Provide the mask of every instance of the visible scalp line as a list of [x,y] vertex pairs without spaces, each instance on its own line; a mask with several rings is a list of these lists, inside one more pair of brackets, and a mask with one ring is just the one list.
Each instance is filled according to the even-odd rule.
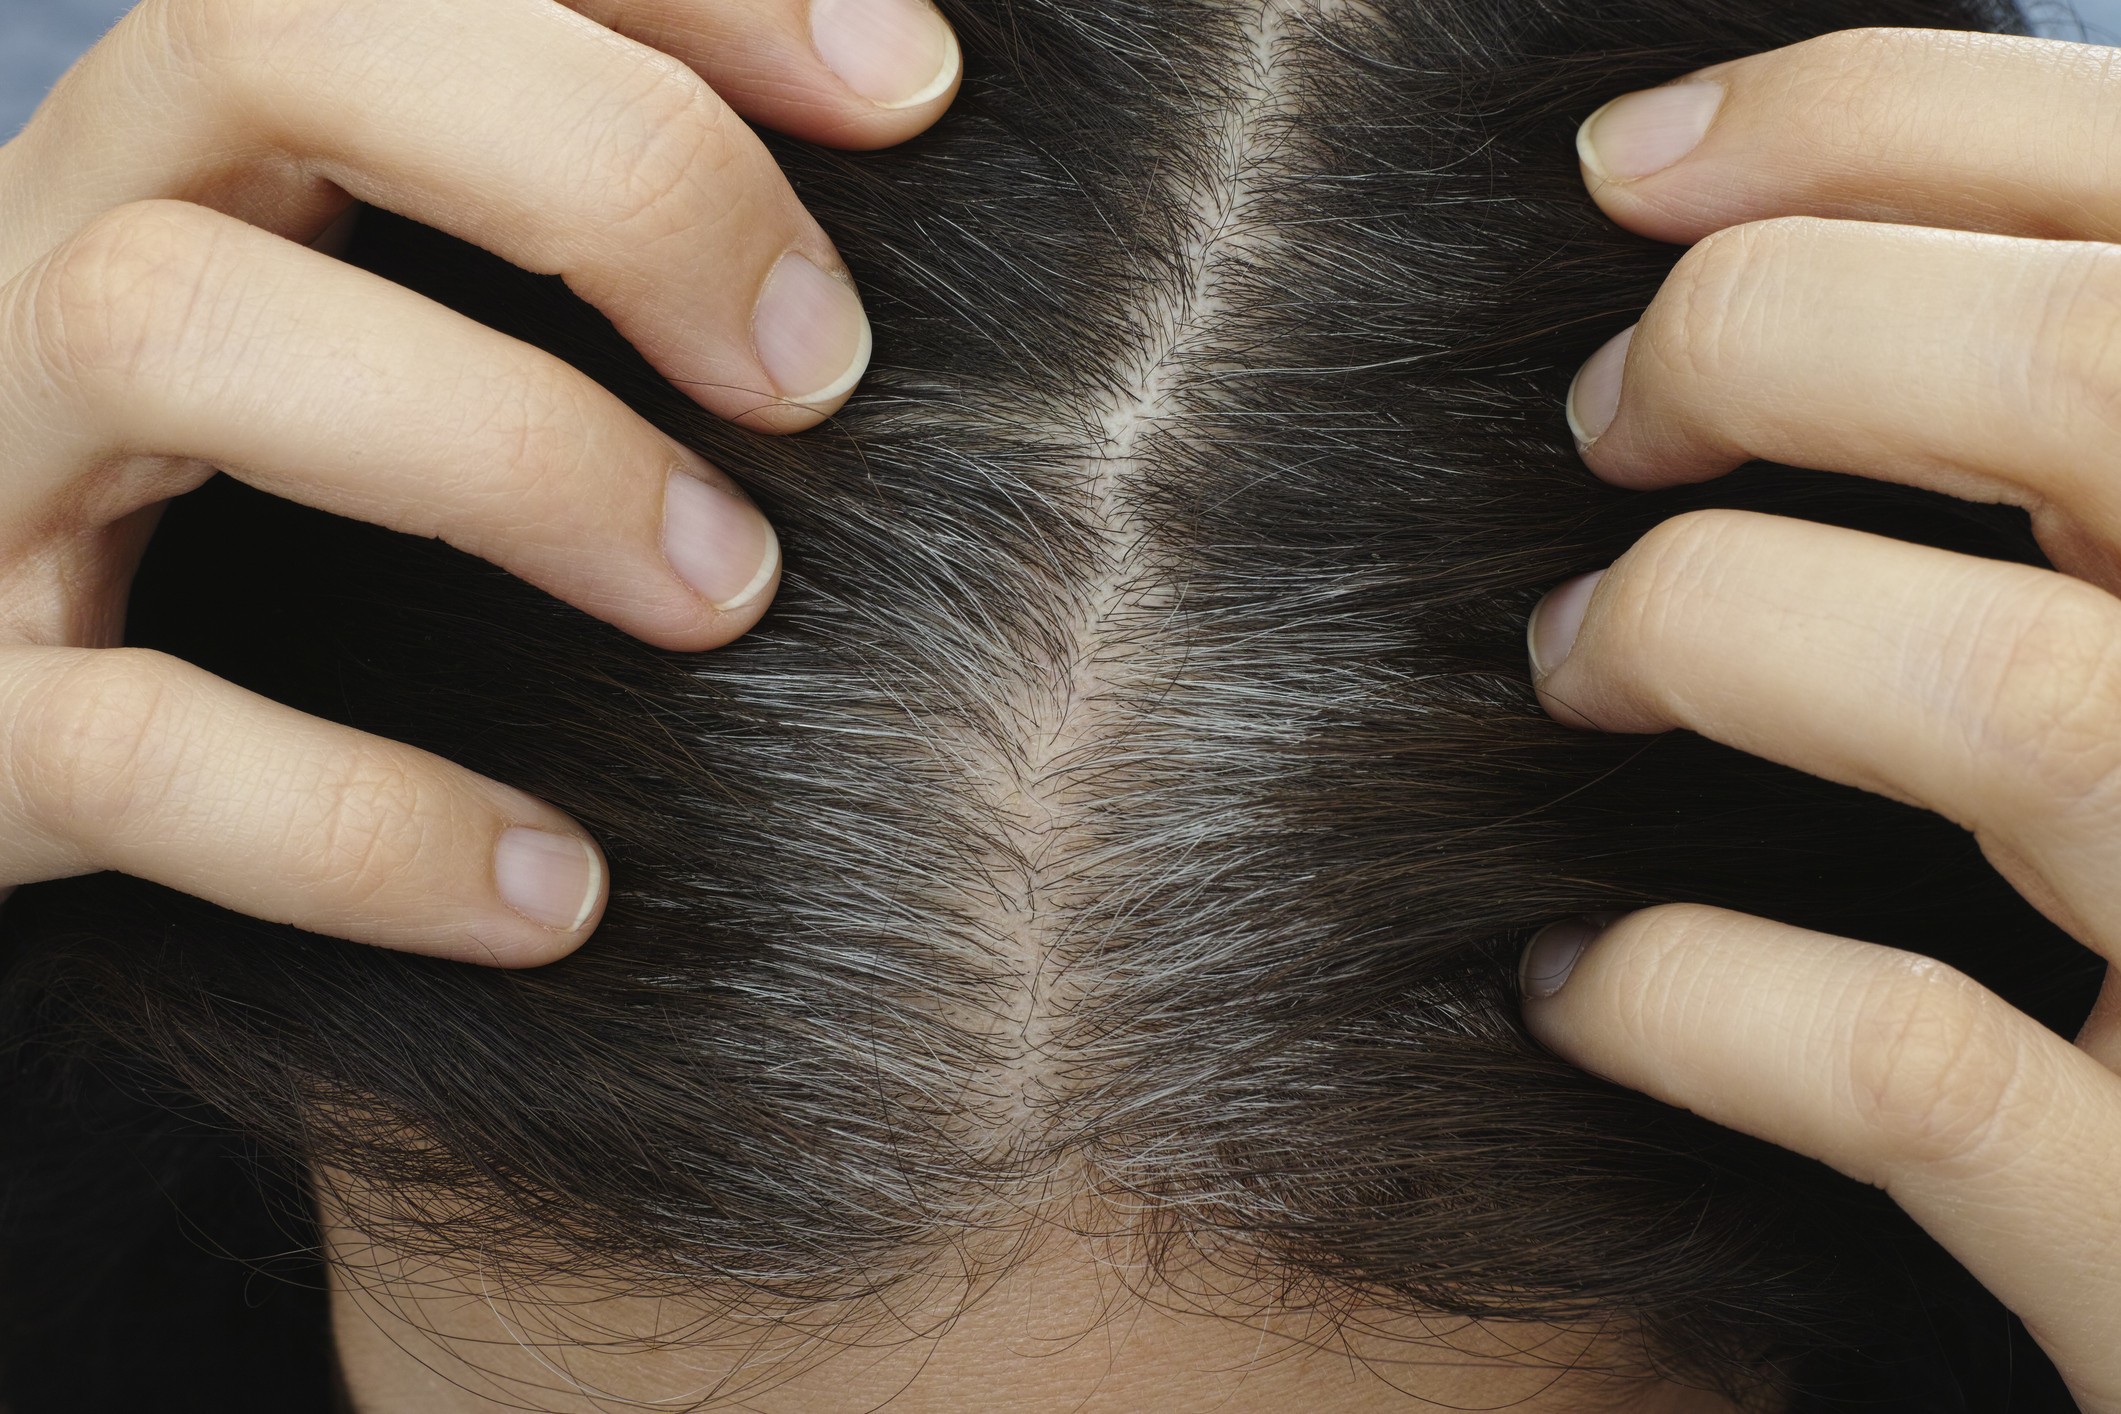
[[1125,695],[1112,689],[1132,638],[1156,626],[1170,592],[1148,555],[1148,532],[1129,494],[1158,435],[1183,414],[1184,393],[1200,376],[1214,376],[1200,346],[1211,343],[1227,265],[1247,244],[1258,173],[1272,160],[1276,119],[1288,103],[1279,81],[1293,0],[1259,0],[1250,10],[1222,87],[1225,98],[1207,113],[1195,163],[1173,163],[1184,206],[1185,245],[1152,288],[1139,355],[1090,409],[1075,411],[1074,425],[1089,427],[1071,514],[1095,550],[1082,582],[1065,601],[1062,660],[1027,665],[1017,717],[1027,726],[1022,756],[990,774],[1007,838],[1002,854],[1015,874],[996,931],[1016,1006],[995,1038],[1005,1058],[994,1083],[1010,1112],[999,1117],[1000,1142],[1033,1167],[1063,1158],[1041,1118],[1061,1099],[1052,1076],[1065,1070],[1061,1034],[1086,985],[1064,960],[1071,919],[1081,916],[1070,887],[1099,842],[1090,822],[1094,801],[1078,779],[1127,728]]

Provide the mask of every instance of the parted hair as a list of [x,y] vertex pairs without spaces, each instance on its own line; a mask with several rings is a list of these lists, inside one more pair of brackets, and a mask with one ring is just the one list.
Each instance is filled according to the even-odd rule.
[[611,908],[582,952],[536,972],[497,972],[310,938],[111,875],[30,889],[11,903],[0,1016],[6,1051],[0,1388],[17,1412],[135,1407],[89,1341],[134,1352],[148,1323],[229,1410],[234,1370],[296,1409],[320,1365],[317,1303],[228,1260],[313,1247],[299,1176],[321,1167],[359,1180],[354,1221],[398,1249],[711,1299],[752,1314],[861,1310],[938,1271],[1008,1260],[1009,1239],[1097,1205],[1172,1283],[1201,1263],[1261,1280],[1283,1306],[1625,1323],[1686,1378],[1884,1407],[2002,1409],[2005,1318],[1878,1196],[1815,1166],[1582,1074],[1527,1040],[1512,971],[1528,931],[1570,912],[1702,901],[1946,957],[2058,1025],[2088,1002],[2087,970],[1950,824],[1687,736],[1601,737],[1555,726],[1529,689],[1523,622],[1536,597],[1685,507],[1742,504],[2010,558],[2036,559],[2021,516],[1855,479],[1757,466],[1708,486],[1642,495],[1601,486],[1576,460],[1560,407],[1573,368],[1646,305],[1678,251],[1622,233],[1585,196],[1571,135],[1598,102],[1711,62],[1858,25],[2018,28],[2015,11],[1970,0],[944,0],[968,56],[964,94],[933,133],[881,154],[776,149],[860,281],[876,328],[876,362],[852,404],[824,428],[779,440],[722,425],[657,376],[565,288],[401,220],[370,212],[354,259],[575,362],[743,482],[781,529],[787,575],[761,627],[711,655],[655,651],[448,548],[322,517],[219,483],[174,510],[135,594],[135,635],[309,710],[426,747],[552,800],[596,832],[613,864]]

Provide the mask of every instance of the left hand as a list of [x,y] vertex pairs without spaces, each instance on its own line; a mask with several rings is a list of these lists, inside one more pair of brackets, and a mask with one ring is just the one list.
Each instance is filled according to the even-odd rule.
[[115,868],[256,917],[369,944],[500,966],[541,966],[584,943],[610,897],[607,862],[581,825],[547,804],[436,755],[274,704],[172,656],[122,647],[132,578],[165,505],[222,471],[278,496],[452,544],[661,649],[692,652],[731,642],[766,612],[783,564],[771,526],[737,486],[591,377],[560,358],[332,255],[359,198],[568,284],[656,369],[709,410],[764,432],[809,428],[842,405],[868,361],[870,328],[837,252],[750,124],[845,148],[889,146],[930,126],[952,99],[964,66],[948,22],[921,0],[145,0],[70,69],[0,156],[0,891],[18,885]]
[[[1559,588],[1534,612],[1534,680],[1549,711],[1571,725],[1627,733],[1682,727],[1798,769],[1928,807],[1965,826],[2020,893],[2109,961],[2121,959],[2121,434],[2121,82],[2112,51],[2051,41],[1925,31],[1851,31],[1711,68],[1599,110],[1581,141],[1591,191],[1608,214],[1637,233],[1693,244],[1638,325],[1592,356],[1571,392],[1570,418],[1595,473],[1633,488],[1702,480],[1759,457],[2023,506],[2059,572],[1994,562],[1792,519],[1718,510],[1666,521],[1606,571]],[[1678,905],[1547,928],[1526,951],[1526,1022],[1543,1043],[1590,1070],[1880,1185],[2025,1321],[2086,1412],[2121,1414],[2121,986],[2114,973],[2074,1045],[1932,959],[1705,907]]]

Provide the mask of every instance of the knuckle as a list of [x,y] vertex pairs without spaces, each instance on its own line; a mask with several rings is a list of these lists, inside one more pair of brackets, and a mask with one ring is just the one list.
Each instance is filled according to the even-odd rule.
[[1687,963],[1729,923],[1729,916],[1720,910],[1697,904],[1665,904],[1639,910],[1618,921],[1600,941],[1612,977],[1603,994],[1612,1001],[1611,1019],[1617,1023],[1625,1049],[1633,1055],[1654,1055],[1663,1050],[1668,1019],[1684,1006],[1697,970]]
[[196,339],[202,309],[211,302],[219,280],[218,255],[223,235],[213,214],[186,203],[158,200],[128,204],[102,213],[52,254],[33,285],[28,308],[35,346],[48,370],[84,384],[134,387],[157,372],[180,369],[188,363],[188,345]]
[[87,652],[47,676],[27,696],[9,730],[9,778],[29,817],[53,836],[80,841],[110,838],[170,790],[180,774],[186,702],[175,660],[148,650],[117,648]]
[[2034,592],[2001,592],[1984,597],[1968,614],[1946,659],[1958,664],[1952,713],[1962,723],[1985,780],[2026,808],[2047,815],[2058,809],[2106,816],[2121,808],[2121,610],[2098,589],[2062,576],[2049,576]]
[[462,419],[449,427],[450,442],[468,449],[465,466],[505,468],[505,474],[456,475],[448,482],[448,498],[400,514],[399,529],[447,537],[475,524],[484,536],[546,538],[554,516],[579,515],[572,508],[596,487],[610,487],[611,446],[627,444],[634,432],[626,409],[600,387],[557,359],[518,360],[477,381],[478,394],[454,399]]
[[390,749],[360,747],[329,765],[314,797],[327,803],[302,832],[288,841],[292,857],[306,862],[344,905],[377,898],[415,873],[436,842],[447,812],[439,793],[412,762]]
[[1713,906],[1691,903],[1653,905],[1628,914],[1613,925],[1609,937],[1624,941],[1624,947],[1613,950],[1622,964],[1622,984],[1613,991],[1628,998],[1647,1030],[1656,1026],[1696,983],[1701,973],[1697,961],[1711,957],[1726,937],[1745,928],[1750,920],[1739,914]]
[[1764,327],[1756,312],[1775,308],[1788,270],[1803,263],[1788,258],[1794,249],[1815,241],[1821,222],[1811,217],[1775,217],[1726,227],[1701,239],[1679,259],[1646,313],[1637,337],[1669,380],[1715,386],[1740,376],[1757,358]]
[[136,19],[154,22],[159,49],[180,71],[203,72],[223,67],[227,58],[237,52],[257,34],[255,7],[249,0],[150,0],[135,11]]
[[1858,1122],[1882,1143],[1889,1158],[1926,1165],[1970,1163],[2009,1144],[2019,1110],[2012,1103],[2021,1072],[2020,1048],[1985,990],[1964,974],[1926,957],[1899,954],[1858,995],[1850,1052],[1851,1094]]
[[[2084,152],[2091,154],[2094,170],[2111,171],[2121,164],[2121,110],[2121,57],[2105,46],[2094,47],[2082,54],[2071,53],[2072,79],[2101,97],[2079,121]],[[2050,222],[2035,228],[2031,233],[2064,240],[2081,237],[2081,226],[2068,215],[2059,213]],[[2028,121],[2039,121],[2035,115],[2027,115]]]
[[2096,446],[2121,433],[2121,245],[2074,243],[2063,249],[2043,292],[2034,301],[2026,355],[1997,370],[2001,378],[2020,381],[2006,390],[2017,406],[2056,425],[2081,428],[2078,436]]
[[1609,652],[1616,648],[1655,653],[1657,646],[1671,638],[1682,617],[1707,600],[1708,592],[1735,559],[1730,549],[1733,540],[1747,534],[1755,517],[1744,512],[1714,509],[1686,512],[1663,521],[1642,536],[1614,566],[1610,586],[1600,585],[1604,606],[1599,636]]
[[543,506],[549,490],[564,496],[579,489],[598,455],[596,429],[610,419],[571,369],[544,364],[516,379],[490,401],[481,437],[498,444],[507,460],[499,463],[516,469],[512,477],[493,483],[494,504],[484,508],[491,515],[507,517],[511,507]]
[[1651,906],[1629,914],[1615,926],[1625,928],[1630,940],[1630,950],[1661,967],[1672,957],[1716,938],[1733,927],[1739,916],[1711,906],[1691,903],[1672,903]]
[[624,122],[604,125],[610,137],[588,167],[598,183],[590,195],[590,219],[639,241],[698,231],[710,218],[701,208],[705,193],[724,185],[716,180],[737,160],[741,144],[730,113],[699,76],[677,61],[651,55],[641,61],[642,79],[625,99]]
[[288,58],[307,52],[343,62],[351,36],[346,25],[363,22],[362,7],[349,7],[326,0],[147,0],[136,13],[153,24],[159,56],[180,72],[210,77],[216,82],[275,83],[289,81]]
[[1860,26],[1826,33],[1790,47],[1789,58],[1803,67],[1813,77],[1814,85],[1823,92],[1845,92],[1851,81],[1878,80],[1903,68],[1909,61],[1910,38],[1905,30],[1879,26]]
[[1902,28],[1872,26],[1846,29],[1814,37],[1767,56],[1772,76],[1765,86],[1769,97],[1814,133],[1839,135],[1878,129],[1881,104],[1892,106],[1901,94],[1926,92],[1919,76],[1939,47],[1936,37]]

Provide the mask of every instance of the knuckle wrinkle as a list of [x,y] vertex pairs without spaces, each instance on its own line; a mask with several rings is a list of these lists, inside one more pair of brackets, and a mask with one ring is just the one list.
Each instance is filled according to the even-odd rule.
[[175,201],[150,201],[119,207],[98,216],[49,258],[31,293],[30,315],[37,345],[47,368],[83,382],[125,390],[157,370],[182,367],[187,336],[212,287],[216,236],[200,209]]
[[2022,361],[2023,375],[2013,375],[2007,391],[2025,415],[2086,429],[2087,438],[2104,442],[2121,435],[2121,245],[2094,244],[2071,250],[2049,279],[2043,297],[2037,298],[2028,359]]
[[1770,299],[1780,264],[1776,252],[1796,238],[1801,218],[1774,218],[1726,227],[1698,241],[1678,261],[1652,305],[1639,338],[1646,339],[1652,357],[1678,384],[1717,387],[1744,373],[1748,354],[1750,313]]
[[1743,533],[1748,517],[1743,513],[1720,510],[1683,512],[1654,526],[1626,553],[1615,589],[1608,591],[1608,629],[1632,647],[1655,649],[1669,639],[1691,607],[1706,600],[1705,591],[1720,578],[1732,538]]
[[735,157],[736,142],[725,113],[707,85],[688,69],[676,72],[651,65],[652,83],[628,104],[626,120],[611,127],[623,141],[598,155],[594,168],[600,185],[594,196],[595,219],[605,227],[627,231],[632,238],[650,241],[700,227],[707,218],[696,208],[699,194],[713,186]]
[[1929,1166],[1976,1161],[2009,1135],[2021,1056],[1987,992],[1965,975],[1929,959],[1911,957],[1897,963],[1863,993],[1854,1025],[1850,1073],[1858,1120],[1884,1144],[1891,1159]]
[[2058,808],[2106,819],[2121,810],[2121,615],[2101,591],[2056,575],[2035,595],[1999,597],[1973,617],[1947,655],[1962,665],[1957,708],[1970,722],[1965,729],[1985,779],[2007,795],[2014,809],[2051,814]]
[[363,749],[333,771],[316,795],[327,802],[310,829],[290,841],[291,849],[333,889],[342,904],[374,900],[402,882],[428,852],[435,831],[429,827],[435,816],[433,795],[416,771],[390,751]]
[[31,691],[10,731],[9,765],[12,783],[32,818],[55,837],[85,842],[110,838],[156,806],[181,774],[178,762],[184,729],[182,696],[163,654],[123,648],[91,651],[47,677]]

